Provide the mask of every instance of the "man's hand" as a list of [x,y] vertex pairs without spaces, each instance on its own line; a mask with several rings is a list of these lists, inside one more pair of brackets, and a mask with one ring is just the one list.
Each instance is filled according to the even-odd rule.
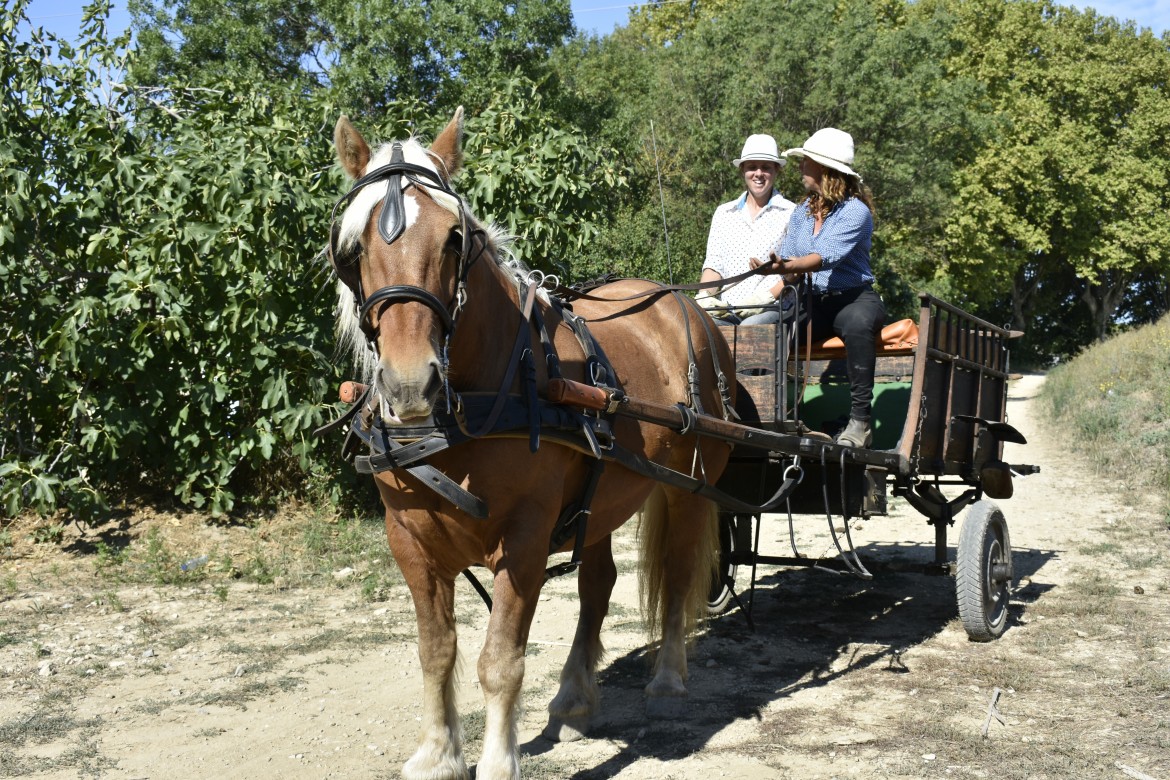
[[754,295],[742,304],[736,307],[735,311],[739,316],[744,318],[761,313],[764,307],[774,305],[777,301],[768,290],[761,290]]
[[[696,302],[704,309],[713,314],[713,316],[722,315],[726,313],[726,305],[719,296],[718,294],[701,290],[696,297]],[[712,309],[717,310],[712,313]]]

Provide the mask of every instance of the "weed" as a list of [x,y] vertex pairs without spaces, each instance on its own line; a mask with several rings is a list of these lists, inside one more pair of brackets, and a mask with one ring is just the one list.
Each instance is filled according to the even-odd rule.
[[153,528],[145,535],[145,547],[143,565],[149,578],[159,585],[173,584],[179,581],[180,572],[177,558],[170,549],[157,528]]
[[1120,556],[1123,563],[1126,567],[1132,570],[1141,570],[1159,567],[1166,563],[1166,557],[1162,552],[1155,550],[1130,550]]
[[63,540],[65,527],[62,523],[56,523],[46,526],[41,526],[35,529],[33,533],[33,541],[39,544],[58,544]]
[[167,624],[164,620],[153,613],[149,612],[142,612],[138,617],[140,624],[140,630],[143,635],[148,636],[155,635],[164,629]]
[[96,546],[96,562],[99,573],[108,573],[115,569],[122,567],[129,558],[129,550],[125,548],[118,549],[109,545],[104,541],[99,541]]
[[212,693],[188,697],[185,703],[207,706],[212,705],[237,708],[246,711],[248,702],[278,692],[286,692],[297,689],[302,683],[302,678],[283,675],[274,679],[265,681],[253,679],[229,690],[217,691]]
[[261,550],[257,549],[239,570],[241,578],[259,584],[271,585],[276,581],[278,567]]
[[1117,555],[1121,553],[1123,548],[1120,544],[1114,541],[1098,542],[1082,545],[1077,549],[1079,553],[1090,556]]
[[464,738],[467,744],[475,743],[482,741],[486,725],[486,715],[485,711],[481,709],[467,714],[462,717],[462,726]]
[[521,776],[530,780],[558,780],[569,776],[573,773],[566,766],[553,760],[546,755],[536,755],[522,754],[520,760]]
[[108,590],[93,599],[99,605],[103,605],[115,612],[126,612],[127,610],[118,593],[112,590]]
[[1042,396],[1052,419],[1057,420],[1072,444],[1086,453],[1102,473],[1122,474],[1138,486],[1156,489],[1164,514],[1170,508],[1170,396],[1164,391],[1170,378],[1170,364],[1164,346],[1170,339],[1170,316],[1157,322],[1138,328],[1091,347],[1074,360],[1051,371],[1046,381]]
[[362,582],[361,592],[363,601],[369,603],[387,601],[394,585],[387,578],[376,573],[371,572],[362,578]]

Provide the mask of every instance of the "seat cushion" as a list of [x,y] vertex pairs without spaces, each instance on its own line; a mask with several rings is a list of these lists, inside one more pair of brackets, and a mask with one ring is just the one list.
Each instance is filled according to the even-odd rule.
[[[913,354],[918,344],[919,332],[915,321],[908,318],[887,325],[882,329],[875,341],[878,355],[898,355]],[[812,343],[811,348],[811,358],[817,360],[845,359],[845,345],[839,336],[834,336],[820,343]]]

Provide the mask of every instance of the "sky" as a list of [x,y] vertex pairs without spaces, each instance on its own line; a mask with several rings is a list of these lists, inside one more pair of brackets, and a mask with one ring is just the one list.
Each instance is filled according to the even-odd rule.
[[[1102,16],[1114,16],[1121,20],[1133,20],[1141,27],[1150,27],[1157,37],[1170,28],[1170,0],[1063,0],[1062,4],[1071,5],[1078,8],[1095,8]],[[612,0],[571,0],[571,6],[577,28],[601,36],[611,33],[615,27],[625,25],[631,5],[637,6],[643,3],[623,3]],[[72,40],[79,28],[84,0],[32,0],[26,12],[34,25],[42,27]],[[115,0],[111,14],[109,28],[111,32],[120,32],[129,26],[129,15],[124,1]]]

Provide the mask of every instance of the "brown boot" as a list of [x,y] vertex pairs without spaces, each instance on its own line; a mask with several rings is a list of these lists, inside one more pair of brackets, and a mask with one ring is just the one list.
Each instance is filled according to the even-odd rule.
[[837,437],[836,443],[843,446],[862,448],[869,447],[873,441],[871,422],[850,418],[848,425]]

